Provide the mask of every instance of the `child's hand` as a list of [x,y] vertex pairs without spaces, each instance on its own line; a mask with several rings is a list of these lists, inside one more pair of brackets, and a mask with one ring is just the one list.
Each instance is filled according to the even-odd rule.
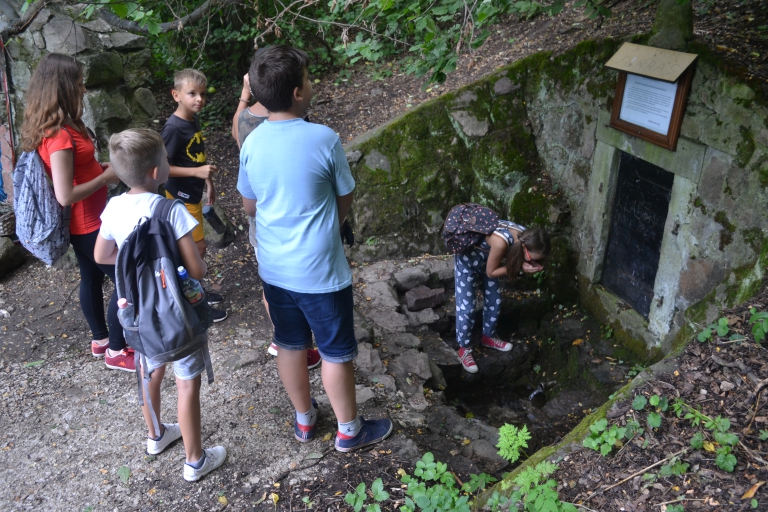
[[249,81],[249,75],[247,72],[243,77],[243,86],[240,98],[246,98],[246,97],[250,98],[251,94],[250,86]]
[[522,264],[522,270],[527,273],[535,273],[540,271],[543,270],[543,266],[541,264],[537,263],[531,263],[524,261]]
[[212,165],[206,165],[195,168],[196,177],[207,180],[209,180],[212,174],[217,170],[216,166]]
[[119,177],[117,177],[111,164],[107,163],[105,168],[105,164],[101,164],[104,171],[102,176],[105,181],[107,185],[118,184],[120,181]]
[[212,181],[210,178],[206,180],[206,199],[208,205],[213,205],[215,201],[215,189]]

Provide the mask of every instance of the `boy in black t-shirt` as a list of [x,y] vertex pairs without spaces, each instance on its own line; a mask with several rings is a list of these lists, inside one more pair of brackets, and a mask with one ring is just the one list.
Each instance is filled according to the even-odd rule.
[[[179,199],[183,201],[187,209],[198,222],[197,227],[191,232],[201,258],[206,254],[206,243],[204,237],[202,206],[202,196],[206,188],[206,203],[212,205],[215,200],[215,191],[211,178],[217,167],[206,163],[205,148],[199,120],[197,115],[205,105],[207,92],[207,80],[202,72],[192,69],[184,69],[174,74],[174,86],[171,92],[179,107],[167,121],[162,131],[170,168],[170,177],[165,184],[166,196],[171,199]],[[223,300],[221,295],[205,290],[209,304],[217,304]],[[228,316],[225,311],[214,309],[214,322],[220,322]]]

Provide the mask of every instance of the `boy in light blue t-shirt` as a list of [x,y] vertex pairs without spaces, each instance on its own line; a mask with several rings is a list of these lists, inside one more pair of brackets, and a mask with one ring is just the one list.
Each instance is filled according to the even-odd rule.
[[257,100],[270,111],[269,118],[256,128],[257,136],[247,137],[241,149],[238,188],[247,214],[252,217],[256,212],[259,270],[275,331],[274,342],[278,347],[277,365],[281,380],[296,410],[294,429],[296,440],[307,442],[314,438],[318,404],[311,398],[306,352],[311,346],[313,332],[322,360],[322,380],[338,422],[335,449],[346,452],[381,441],[392,432],[392,422],[387,419],[368,421],[357,415],[353,361],[358,354],[353,321],[352,275],[343,252],[339,228],[351,207],[354,184],[339,137],[330,128],[303,120],[312,98],[312,88],[307,76],[308,56],[302,51],[285,45],[271,46],[258,54],[250,67],[249,80]]

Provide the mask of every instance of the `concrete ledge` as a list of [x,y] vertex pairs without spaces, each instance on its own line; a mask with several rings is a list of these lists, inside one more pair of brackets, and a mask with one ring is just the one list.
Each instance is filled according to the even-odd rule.
[[649,162],[672,173],[686,178],[694,183],[698,184],[701,174],[706,147],[683,138],[678,139],[677,150],[673,152],[609,127],[610,119],[610,113],[606,111],[600,111],[598,115],[598,123],[596,135],[597,140]]

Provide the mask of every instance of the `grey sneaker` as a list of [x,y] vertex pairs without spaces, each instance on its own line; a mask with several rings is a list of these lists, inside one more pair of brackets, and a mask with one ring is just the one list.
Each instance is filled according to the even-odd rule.
[[204,450],[205,460],[201,468],[197,469],[186,463],[185,462],[183,476],[186,481],[193,482],[197,481],[204,476],[217,468],[223,464],[226,458],[226,449],[220,445],[212,448]]
[[168,424],[163,423],[164,428],[164,432],[161,438],[156,440],[151,439],[147,439],[147,453],[150,455],[156,455],[162,452],[170,445],[181,437],[181,431],[178,423]]

